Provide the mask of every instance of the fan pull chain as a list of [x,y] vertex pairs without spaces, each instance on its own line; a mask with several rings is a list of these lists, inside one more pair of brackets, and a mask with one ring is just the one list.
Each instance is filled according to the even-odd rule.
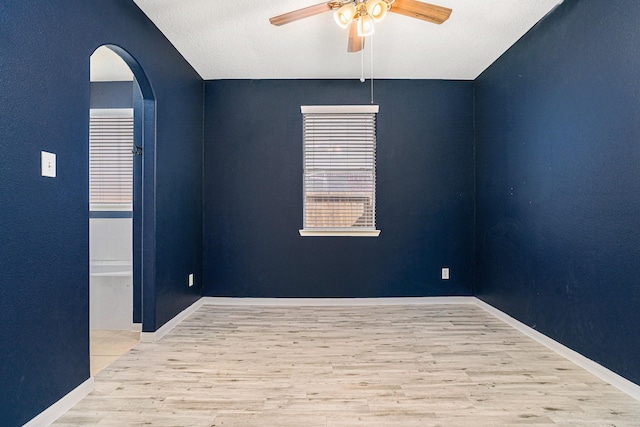
[[363,84],[365,82],[364,71],[364,49],[361,49],[361,75],[360,80]]
[[373,35],[371,35],[370,38],[369,42],[370,46],[370,58],[371,86],[371,104],[374,104],[374,64],[373,43]]

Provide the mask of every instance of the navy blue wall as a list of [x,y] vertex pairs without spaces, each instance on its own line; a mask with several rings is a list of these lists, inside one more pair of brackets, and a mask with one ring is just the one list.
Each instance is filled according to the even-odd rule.
[[[473,93],[472,82],[442,81],[375,81],[375,95],[381,111],[378,116],[377,187],[377,225],[382,231],[379,238],[325,237],[300,237],[298,231],[302,226],[302,124],[301,105],[326,104],[368,104],[370,100],[370,82],[297,80],[291,81],[206,81],[205,106],[204,252],[203,272],[206,296],[291,297],[371,297],[396,296],[471,295],[473,275]],[[444,265],[451,268],[451,281],[441,281],[439,271]]]
[[640,107],[640,2],[633,0],[606,2],[595,0],[567,1],[523,38],[476,80],[477,168],[477,296],[549,336],[635,382],[640,384],[640,287],[637,282],[640,275]]
[[[156,192],[157,242],[156,300],[150,328],[154,330],[198,298],[202,290],[187,288],[187,274],[194,271],[200,284],[202,191],[201,181],[203,82],[164,37],[130,0],[54,0],[50,1],[0,1],[0,326],[0,426],[21,425],[55,402],[89,377],[88,299],[88,123],[90,98],[89,59],[95,48],[105,43],[123,46],[139,61],[152,84],[157,102]],[[58,177],[54,179],[40,177],[40,150],[57,153]]]
[[100,109],[123,108],[133,108],[134,83],[131,81],[106,81],[104,82],[91,82],[90,97],[90,108]]

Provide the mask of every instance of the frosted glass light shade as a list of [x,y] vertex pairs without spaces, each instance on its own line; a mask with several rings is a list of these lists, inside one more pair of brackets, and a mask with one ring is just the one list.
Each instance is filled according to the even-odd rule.
[[382,20],[386,14],[389,7],[387,2],[383,0],[367,0],[366,5],[367,12],[370,17],[377,22]]
[[357,28],[358,36],[362,37],[371,36],[374,32],[374,23],[372,18],[368,15],[363,15],[358,18]]
[[354,3],[347,3],[340,7],[334,14],[334,18],[336,22],[339,26],[346,29],[353,20],[356,13],[356,7]]

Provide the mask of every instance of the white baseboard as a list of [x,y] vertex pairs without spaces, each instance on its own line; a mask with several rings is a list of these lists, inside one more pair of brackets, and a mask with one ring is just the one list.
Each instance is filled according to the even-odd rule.
[[640,401],[640,385],[634,383],[586,357],[513,318],[507,314],[475,297],[476,305],[531,338],[589,372],[597,377],[622,391],[635,399]]
[[38,427],[47,426],[53,423],[86,396],[94,390],[94,378],[90,377],[85,381],[52,405],[24,425],[24,427]]
[[446,304],[475,304],[476,297],[466,296],[454,296],[450,297],[407,297],[385,298],[246,298],[224,297],[204,297],[201,299],[205,305],[263,306],[365,306],[388,305],[423,305]]
[[185,319],[192,314],[203,305],[203,299],[201,298],[196,301],[190,306],[178,314],[154,332],[141,332],[140,337],[140,342],[150,343],[157,342]]
[[134,332],[141,332],[142,330],[142,324],[140,323],[132,323],[131,327],[131,331]]

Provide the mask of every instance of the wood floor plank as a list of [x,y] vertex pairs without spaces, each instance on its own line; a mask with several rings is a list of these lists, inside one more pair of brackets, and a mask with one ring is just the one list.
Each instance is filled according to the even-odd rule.
[[141,343],[95,377],[95,390],[56,422],[62,426],[184,425],[197,426],[466,426],[528,425],[539,426],[566,425],[640,425],[640,403],[483,311],[471,305],[441,305],[305,307],[203,306],[157,343]]

